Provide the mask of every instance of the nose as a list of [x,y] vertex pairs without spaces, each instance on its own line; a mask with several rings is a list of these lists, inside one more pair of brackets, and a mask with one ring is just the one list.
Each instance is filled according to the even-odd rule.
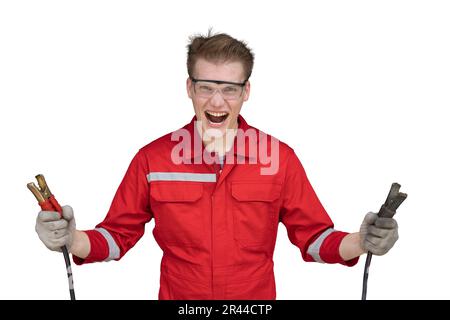
[[214,107],[222,107],[225,102],[224,98],[222,96],[219,90],[216,90],[216,91],[210,99],[210,105]]

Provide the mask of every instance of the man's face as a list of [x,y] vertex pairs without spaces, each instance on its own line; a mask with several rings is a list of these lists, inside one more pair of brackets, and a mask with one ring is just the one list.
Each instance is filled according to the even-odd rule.
[[[248,100],[250,91],[250,84],[248,81],[242,86],[236,84],[242,83],[246,80],[245,78],[243,66],[241,62],[222,62],[218,63],[210,62],[204,59],[198,59],[195,65],[193,75],[194,79],[199,80],[208,80],[212,82],[195,81],[189,78],[187,80],[187,92],[193,103],[197,121],[201,121],[203,132],[212,129],[220,130],[221,135],[225,134],[227,129],[236,129],[238,126],[237,119],[244,102]],[[222,81],[226,83],[217,83],[212,81]]]

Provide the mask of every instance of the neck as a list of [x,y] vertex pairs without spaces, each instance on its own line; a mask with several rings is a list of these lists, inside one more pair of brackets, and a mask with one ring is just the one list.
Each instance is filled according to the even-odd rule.
[[223,134],[218,130],[208,130],[204,131],[200,122],[196,122],[196,127],[197,131],[200,135],[202,137],[202,141],[207,151],[212,153],[213,152],[217,154],[221,157],[223,156],[233,147],[234,139],[237,133],[238,124],[236,120],[236,124],[228,128],[227,128]]
[[207,151],[217,153],[221,158],[232,148],[237,131],[236,129],[227,129],[224,135],[220,136],[212,137],[208,137],[202,136],[204,137],[203,142]]

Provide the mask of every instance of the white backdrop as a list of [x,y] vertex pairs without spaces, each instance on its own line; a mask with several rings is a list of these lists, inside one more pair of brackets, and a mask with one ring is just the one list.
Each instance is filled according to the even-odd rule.
[[[194,111],[185,93],[185,48],[190,34],[207,32],[209,27],[247,41],[256,56],[250,100],[244,105],[242,113],[248,122],[286,142],[297,152],[315,189],[338,230],[357,231],[365,212],[378,210],[392,182],[397,181],[410,196],[398,212],[401,239],[387,256],[373,258],[369,282],[368,299],[449,299],[448,245],[450,158],[449,148],[450,66],[450,5],[447,1],[183,1],[25,1],[0,1],[0,72],[1,148],[0,299],[68,299],[67,284],[62,255],[46,250],[34,232],[37,203],[26,187],[36,174],[43,173],[60,203],[74,206],[78,229],[91,229],[104,218],[114,194],[134,154],[141,146],[189,122]],[[75,290],[79,299],[156,299],[159,286],[159,266],[161,251],[153,238],[151,221],[144,237],[121,261],[74,267]],[[274,260],[278,299],[360,299],[364,259],[352,268],[303,262],[298,249],[289,242],[284,226],[280,225]]]

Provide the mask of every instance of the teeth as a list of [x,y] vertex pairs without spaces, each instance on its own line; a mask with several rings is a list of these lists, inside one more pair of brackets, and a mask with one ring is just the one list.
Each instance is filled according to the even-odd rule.
[[213,116],[219,117],[227,115],[229,113],[223,112],[217,112],[205,111],[209,114]]

